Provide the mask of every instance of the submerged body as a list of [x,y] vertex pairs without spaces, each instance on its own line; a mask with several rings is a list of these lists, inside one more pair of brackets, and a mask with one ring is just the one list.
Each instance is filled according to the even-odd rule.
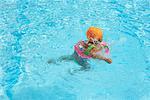
[[90,68],[90,64],[88,62],[88,58],[83,58],[78,55],[76,51],[75,50],[72,56],[75,61],[76,63],[77,61],[77,65],[78,63],[81,67],[82,65],[81,69],[89,69]]

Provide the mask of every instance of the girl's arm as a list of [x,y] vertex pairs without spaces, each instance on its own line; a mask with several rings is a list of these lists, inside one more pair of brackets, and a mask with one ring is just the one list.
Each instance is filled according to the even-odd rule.
[[94,47],[91,51],[91,54],[93,58],[103,60],[110,64],[111,62],[112,64],[112,60],[109,58],[107,58],[101,55],[95,53],[97,52],[100,51],[95,48]]

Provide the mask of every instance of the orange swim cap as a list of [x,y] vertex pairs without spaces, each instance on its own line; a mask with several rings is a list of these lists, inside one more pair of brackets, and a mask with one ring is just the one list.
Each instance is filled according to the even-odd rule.
[[95,39],[102,41],[103,36],[102,31],[100,28],[92,27],[91,27],[87,30],[86,34],[88,39],[92,38]]

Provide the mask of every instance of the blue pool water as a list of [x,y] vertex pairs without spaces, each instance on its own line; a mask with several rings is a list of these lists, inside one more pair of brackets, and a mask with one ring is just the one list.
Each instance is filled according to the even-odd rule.
[[[0,3],[0,100],[150,100],[150,0],[1,0]],[[67,62],[63,61],[56,64],[49,64],[46,62],[50,59],[56,59],[61,56],[65,55],[69,55],[73,53],[73,45],[82,39],[86,39],[85,33],[89,26],[94,26],[102,28],[104,33],[104,40],[111,44],[111,56],[113,61],[110,65],[102,61],[94,60],[90,60],[91,68],[89,71],[84,71],[76,73],[72,75],[68,73],[68,70],[73,69],[77,69],[81,67],[74,62]]]

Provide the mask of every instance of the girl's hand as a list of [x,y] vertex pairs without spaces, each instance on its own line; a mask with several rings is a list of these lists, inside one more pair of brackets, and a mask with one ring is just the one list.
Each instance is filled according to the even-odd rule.
[[105,61],[110,64],[112,63],[112,60],[110,58],[106,58]]

